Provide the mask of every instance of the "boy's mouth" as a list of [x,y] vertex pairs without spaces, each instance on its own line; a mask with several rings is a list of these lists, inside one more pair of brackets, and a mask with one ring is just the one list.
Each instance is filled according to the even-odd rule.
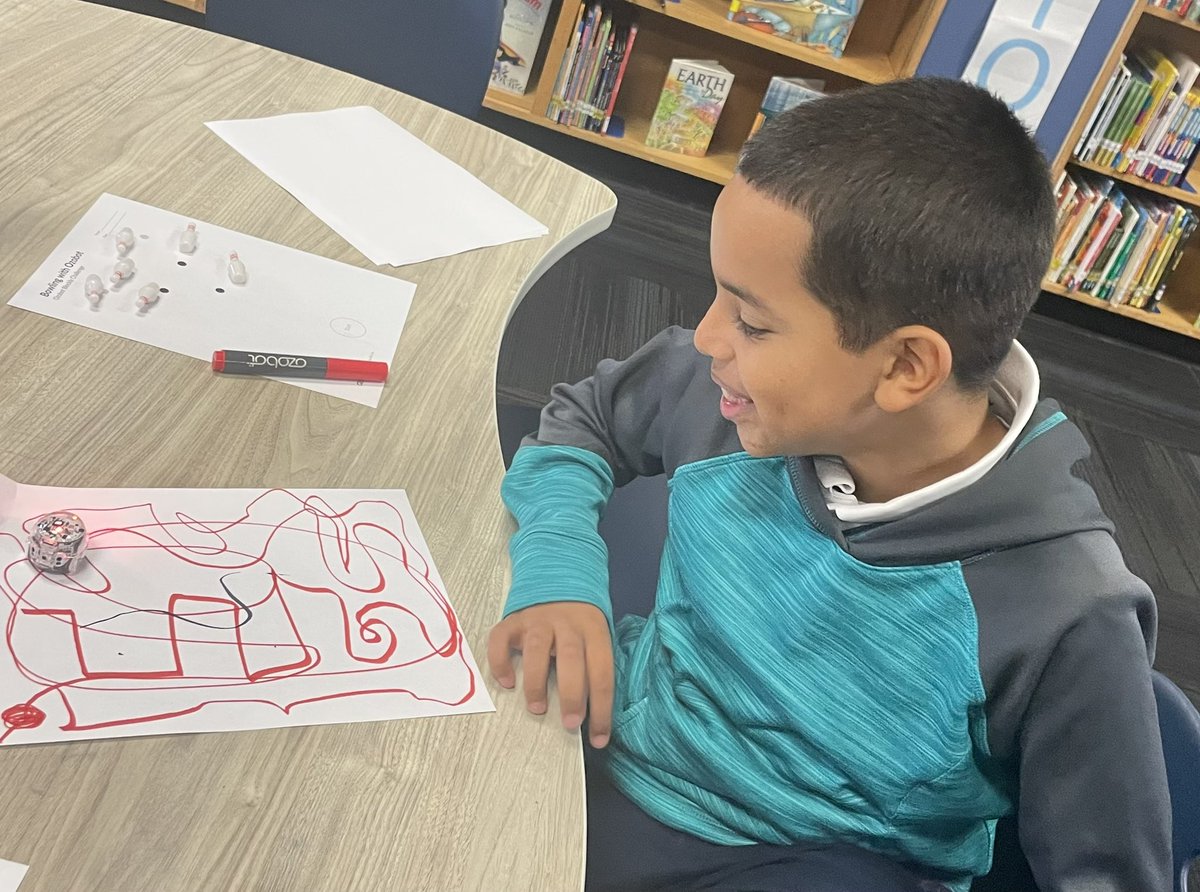
[[714,377],[714,382],[718,384],[721,391],[720,410],[723,417],[727,420],[736,421],[738,417],[751,410],[754,404],[750,398],[728,388]]

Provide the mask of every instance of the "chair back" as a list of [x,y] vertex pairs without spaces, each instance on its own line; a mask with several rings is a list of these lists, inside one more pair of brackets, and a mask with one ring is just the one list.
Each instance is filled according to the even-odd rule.
[[1200,856],[1200,713],[1184,693],[1167,677],[1156,671],[1153,678],[1172,807],[1173,829],[1173,855],[1176,892],[1186,892],[1188,867]]

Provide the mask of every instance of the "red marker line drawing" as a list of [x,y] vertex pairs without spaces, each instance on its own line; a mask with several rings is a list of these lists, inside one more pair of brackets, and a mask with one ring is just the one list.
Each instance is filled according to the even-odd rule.
[[[40,573],[24,559],[22,535],[37,516],[25,520],[22,530],[0,531],[0,610],[7,608],[0,648],[0,743],[53,739],[305,724],[304,707],[350,704],[354,709],[316,721],[349,721],[381,717],[360,708],[383,696],[405,715],[479,710],[488,706],[457,618],[406,512],[384,499],[359,499],[339,510],[327,502],[334,494],[302,496],[276,489],[257,494],[229,517],[204,520],[181,510],[169,514],[147,501],[118,507],[54,506],[80,515],[90,531],[85,567],[73,576]],[[171,726],[172,720],[198,715],[216,705],[243,704],[247,718],[231,721],[226,709],[211,727]]]

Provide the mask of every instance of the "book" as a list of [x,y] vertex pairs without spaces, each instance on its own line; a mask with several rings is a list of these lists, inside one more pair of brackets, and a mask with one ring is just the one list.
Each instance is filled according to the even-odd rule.
[[599,71],[609,47],[609,39],[612,27],[612,14],[610,10],[599,7],[597,11],[598,16],[590,38],[590,42],[583,60],[577,86],[570,103],[567,122],[568,126],[581,127],[589,114],[589,100],[593,93]]
[[574,61],[564,93],[562,107],[558,116],[558,121],[569,126],[577,101],[602,15],[602,5],[597,1],[589,6],[584,16],[580,37],[576,50]]
[[1168,261],[1180,239],[1184,220],[1188,210],[1181,205],[1174,205],[1170,210],[1162,234],[1153,248],[1142,279],[1137,283],[1130,300],[1131,305],[1138,308],[1146,308],[1147,304],[1157,287]]
[[546,114],[548,118],[558,121],[565,105],[565,98],[575,65],[584,28],[584,23],[588,8],[586,2],[581,2],[578,8],[567,49],[562,58],[559,71]]
[[[1153,309],[1161,302],[1171,275],[1178,266],[1183,255],[1186,243],[1195,231],[1200,220],[1200,216],[1193,210],[1189,209],[1178,241],[1168,262],[1161,278],[1148,304],[1148,309]],[[1196,322],[1200,323],[1200,317]]]
[[1131,69],[1131,76],[1128,87],[1101,140],[1094,157],[1095,163],[1105,166],[1112,166],[1119,157],[1125,142],[1133,131],[1139,116],[1145,114],[1148,107],[1152,89],[1148,74],[1138,70],[1135,62]]
[[1116,304],[1127,304],[1137,283],[1141,280],[1153,249],[1161,235],[1169,215],[1161,206],[1151,206],[1146,224],[1139,239],[1127,263],[1120,280],[1116,285],[1110,301]]
[[1095,293],[1098,298],[1108,301],[1112,299],[1117,284],[1124,272],[1135,248],[1139,241],[1149,218],[1149,212],[1136,201],[1131,200],[1136,217],[1130,230],[1123,238],[1120,246],[1110,265],[1110,269],[1105,270]]
[[1096,215],[1092,230],[1078,253],[1078,258],[1068,271],[1063,285],[1071,290],[1078,290],[1085,281],[1100,254],[1110,241],[1118,223],[1122,218],[1122,212],[1126,201],[1123,195],[1118,191],[1103,203]]
[[1104,283],[1108,281],[1122,255],[1124,247],[1133,236],[1138,218],[1138,210],[1134,201],[1126,200],[1122,210],[1122,214],[1112,238],[1087,275],[1079,290],[1098,297]]
[[1120,172],[1128,172],[1133,160],[1133,150],[1138,147],[1151,124],[1158,117],[1171,89],[1175,85],[1179,72],[1172,60],[1156,49],[1151,48],[1135,53],[1135,57],[1150,71],[1151,79],[1150,95],[1123,144],[1123,151],[1110,164]]
[[618,25],[614,24],[610,32],[608,46],[599,70],[596,84],[591,95],[588,107],[588,113],[583,126],[593,132],[599,132],[607,109],[612,86],[626,39],[626,35]]
[[1102,206],[1113,186],[1113,180],[1103,177],[1090,183],[1085,181],[1080,183],[1081,190],[1084,194],[1084,199],[1073,218],[1069,218],[1065,238],[1053,257],[1049,274],[1052,280],[1064,284],[1063,277],[1090,228],[1095,224],[1096,211]]
[[1146,174],[1153,182],[1164,185],[1176,185],[1189,165],[1196,151],[1197,142],[1200,137],[1200,86],[1193,88],[1185,98],[1184,103],[1185,112],[1174,132],[1170,134],[1162,151],[1150,166]]
[[529,87],[529,80],[551,7],[551,0],[507,0],[504,11],[499,45],[491,77],[491,85],[508,92],[523,95]]
[[[1078,158],[1084,150],[1091,132],[1103,110],[1107,101],[1121,72],[1121,67],[1117,66],[1113,71],[1104,91],[1092,110],[1086,123],[1081,132],[1072,154]],[[1124,65],[1124,56],[1122,55],[1120,64]]]
[[1117,70],[1117,76],[1113,87],[1109,92],[1104,101],[1104,110],[1094,125],[1083,153],[1079,155],[1080,160],[1086,161],[1091,160],[1098,150],[1112,118],[1123,101],[1132,79],[1132,73],[1123,55],[1122,61]]
[[1168,56],[1176,72],[1176,80],[1167,95],[1157,120],[1152,123],[1134,156],[1131,166],[1132,171],[1141,176],[1145,176],[1156,150],[1161,144],[1172,126],[1178,126],[1182,114],[1186,106],[1186,100],[1195,85],[1200,72],[1200,65],[1182,53],[1172,52]]
[[1078,200],[1078,183],[1064,171],[1060,179],[1060,183],[1056,188],[1056,232],[1060,231],[1064,220],[1074,208]]
[[861,0],[741,0],[732,0],[727,15],[728,20],[800,44],[811,47],[838,57],[843,55],[847,41],[859,13]]
[[600,132],[604,134],[608,133],[611,124],[616,103],[627,65],[634,46],[638,30],[637,23],[632,23],[626,33],[625,43],[619,65],[616,70],[614,82],[601,127]]
[[769,120],[782,112],[808,101],[824,96],[825,81],[819,79],[791,78],[776,76],[771,78],[757,115],[749,133],[751,137]]
[[619,6],[609,7],[603,3],[583,1],[576,10],[567,47],[564,53],[546,111],[546,116],[557,123],[597,133],[607,133],[613,119],[619,89],[637,32],[637,26],[621,13]]
[[715,60],[672,59],[645,141],[647,147],[693,156],[705,155],[734,80],[734,75]]
[[1134,171],[1138,176],[1152,181],[1166,162],[1166,157],[1173,137],[1182,125],[1188,111],[1185,95],[1179,103],[1173,103],[1169,121],[1162,122],[1152,151],[1147,151],[1141,159],[1135,164]]

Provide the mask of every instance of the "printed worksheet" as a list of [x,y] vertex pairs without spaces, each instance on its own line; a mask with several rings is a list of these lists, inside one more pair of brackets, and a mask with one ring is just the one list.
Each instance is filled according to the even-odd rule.
[[[325,258],[117,196],[103,194],[9,302],[13,306],[211,362],[214,351],[233,350],[392,362],[416,287],[410,282]],[[379,405],[385,384],[280,378],[287,383],[373,407]],[[132,264],[132,274],[121,282],[112,282],[122,260]],[[90,276],[98,276],[104,290],[90,299],[86,287]],[[181,240],[190,225],[194,227],[194,249],[187,253]],[[122,255],[117,236],[127,229],[133,245]],[[152,286],[154,301],[145,305],[143,290]],[[199,366],[196,374],[213,374]]]

